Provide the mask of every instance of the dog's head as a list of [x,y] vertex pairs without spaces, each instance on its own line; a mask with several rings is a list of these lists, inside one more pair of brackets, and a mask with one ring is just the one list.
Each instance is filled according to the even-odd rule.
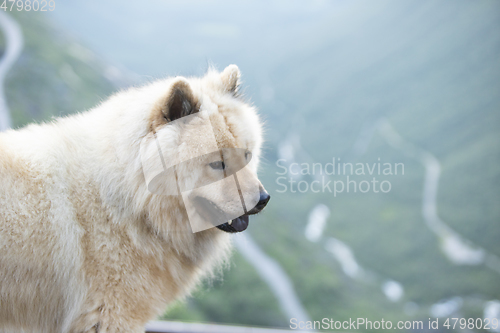
[[221,73],[211,70],[202,78],[188,78],[178,77],[171,80],[168,91],[155,105],[151,114],[151,133],[142,141],[141,154],[144,172],[149,190],[157,194],[181,197],[185,207],[193,232],[201,231],[215,226],[225,232],[240,232],[248,227],[250,215],[260,212],[267,204],[270,197],[258,179],[257,174],[262,138],[261,124],[255,109],[243,100],[239,94],[240,72],[237,66],[231,65]]

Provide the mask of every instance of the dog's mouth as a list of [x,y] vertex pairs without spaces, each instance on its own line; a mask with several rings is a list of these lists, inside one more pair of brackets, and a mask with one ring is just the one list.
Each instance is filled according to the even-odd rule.
[[214,225],[220,230],[230,233],[234,233],[241,232],[247,229],[249,222],[249,216],[246,214],[236,218],[229,220],[224,223],[216,225],[216,222],[227,220],[227,218],[223,218],[228,215],[212,201],[200,196],[194,198],[195,206],[199,213],[205,220],[210,222]]
[[243,215],[239,217],[222,224],[218,225],[217,224],[217,228],[223,231],[230,233],[242,232],[242,231],[246,230],[249,224],[249,216],[247,215]]

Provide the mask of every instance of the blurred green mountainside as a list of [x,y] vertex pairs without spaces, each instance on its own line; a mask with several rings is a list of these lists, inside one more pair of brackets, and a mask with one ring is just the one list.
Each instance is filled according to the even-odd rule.
[[[343,318],[361,317],[406,320],[429,318],[433,304],[459,296],[464,304],[452,313],[454,317],[482,318],[484,301],[500,298],[500,274],[482,265],[455,265],[441,251],[441,241],[426,226],[421,212],[425,170],[417,161],[394,149],[376,132],[363,155],[357,157],[352,151],[361,134],[383,116],[403,138],[435,156],[441,162],[441,177],[438,184],[437,209],[440,218],[463,237],[500,257],[500,145],[500,5],[494,2],[385,2],[367,19],[358,21],[355,31],[347,34],[334,21],[335,15],[303,33],[285,59],[271,67],[268,75],[275,92],[274,104],[256,101],[268,119],[270,146],[267,157],[269,162],[263,173],[264,182],[274,196],[267,212],[266,230],[252,229],[263,248],[277,258],[294,277],[299,295],[314,318],[333,316]],[[343,193],[335,197],[330,193],[275,193],[283,187],[276,185],[277,172],[283,171],[274,164],[280,156],[276,147],[290,135],[300,138],[301,145],[308,158],[297,157],[298,162],[331,162],[333,157],[352,163],[401,162],[405,164],[405,176],[381,177],[391,181],[392,189],[389,193]],[[379,284],[370,284],[344,278],[337,265],[320,244],[307,244],[303,232],[310,210],[318,203],[325,203],[332,212],[325,235],[337,238],[349,245],[361,266],[374,272],[382,279],[394,279],[404,286],[404,295],[401,301],[393,303],[383,298]],[[416,303],[418,310],[410,310]]]
[[[79,111],[83,111],[95,105],[116,89],[117,85],[121,84],[118,70],[108,66],[90,51],[76,42],[69,36],[59,31],[49,24],[37,13],[19,13],[15,11],[11,13],[22,27],[24,42],[24,49],[19,59],[7,76],[6,83],[6,93],[15,128],[23,126],[31,122],[45,121],[55,116],[62,116]],[[4,48],[4,38],[0,47]]]
[[[427,320],[431,308],[439,301],[460,297],[464,304],[452,313],[454,317],[482,318],[484,302],[500,298],[500,275],[483,265],[457,265],[449,261],[441,250],[440,240],[425,225],[421,210],[425,169],[417,161],[390,147],[376,131],[363,156],[351,153],[361,134],[383,116],[403,138],[435,155],[442,165],[437,204],[439,216],[453,229],[490,253],[500,256],[500,171],[500,79],[500,11],[498,3],[489,1],[470,2],[454,1],[443,7],[431,2],[410,2],[381,6],[372,18],[359,21],[353,37],[335,29],[336,16],[332,14],[299,31],[288,40],[280,39],[279,52],[272,52],[275,35],[252,37],[268,47],[261,61],[259,51],[237,50],[248,90],[266,120],[267,136],[261,179],[273,198],[263,214],[254,219],[248,231],[268,255],[276,259],[292,279],[299,297],[312,319],[318,320],[325,317],[343,320],[360,317],[372,320]],[[25,51],[6,81],[7,96],[15,126],[87,109],[106,97],[119,85],[127,85],[127,80],[72,38],[50,26],[37,15],[16,15],[25,35]],[[224,279],[209,282],[191,298],[174,306],[163,318],[253,325],[286,326],[288,322],[269,289],[237,252],[230,269],[224,272]],[[280,193],[276,178],[281,170],[274,164],[280,156],[278,148],[290,137],[298,137],[308,159],[296,154],[298,162],[331,162],[333,157],[352,163],[400,162],[405,164],[405,175],[389,177],[392,187],[390,193],[343,193],[335,197],[330,193]],[[376,282],[349,278],[321,242],[311,243],[303,236],[309,213],[319,203],[325,204],[331,211],[324,237],[334,237],[349,245],[360,265],[375,274]],[[404,287],[401,301],[391,302],[380,289],[380,281],[395,280]],[[259,90],[263,83],[273,88],[273,94],[262,94]],[[251,72],[257,64],[257,73],[266,73],[265,82]],[[389,25],[396,21],[403,21],[397,29]]]
[[[299,295],[315,319],[330,315],[345,318],[362,316],[391,319],[426,319],[434,303],[458,296],[463,300],[463,306],[453,312],[453,316],[481,318],[484,301],[500,298],[500,274],[482,265],[457,265],[449,261],[441,250],[440,240],[426,227],[421,211],[425,169],[417,161],[394,149],[376,132],[363,155],[356,156],[352,152],[360,134],[384,116],[403,138],[435,156],[441,164],[437,201],[438,216],[462,236],[500,257],[500,171],[500,79],[500,5],[494,2],[409,2],[385,2],[368,19],[359,21],[354,32],[344,35],[340,25],[336,26],[333,19],[320,22],[317,27],[303,32],[308,47],[289,50],[289,56],[270,70],[269,75],[278,102],[263,107],[262,113],[268,115],[270,145],[276,145],[289,135],[297,136],[309,159],[299,157],[297,161],[329,163],[334,157],[346,162],[402,162],[405,166],[405,176],[381,177],[391,181],[392,189],[390,193],[343,193],[335,197],[330,193],[275,193],[267,215],[266,225],[271,224],[273,232],[260,232],[257,237],[265,250],[277,257],[295,277]],[[351,247],[359,263],[383,279],[392,279],[401,283],[405,292],[402,300],[394,303],[381,298],[379,286],[342,278],[342,274],[319,243],[311,245],[304,241],[303,229],[311,209],[317,203],[325,203],[332,211],[325,234],[340,239]],[[280,169],[273,164],[280,156],[276,147],[268,152],[269,165],[263,174],[271,193],[282,188],[274,182]],[[276,233],[286,239],[287,248],[276,247]],[[323,271],[322,282],[317,284],[320,267]],[[417,304],[419,311],[405,311]]]

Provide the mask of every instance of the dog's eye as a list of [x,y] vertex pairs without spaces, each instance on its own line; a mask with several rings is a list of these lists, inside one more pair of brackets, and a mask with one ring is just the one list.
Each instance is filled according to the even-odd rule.
[[213,162],[209,164],[211,168],[217,170],[221,170],[225,169],[225,163],[222,161],[216,161],[218,162]]

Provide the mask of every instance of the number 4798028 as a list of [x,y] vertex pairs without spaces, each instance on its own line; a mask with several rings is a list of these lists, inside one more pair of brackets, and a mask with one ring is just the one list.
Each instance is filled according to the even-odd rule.
[[3,0],[2,4],[0,5],[0,9],[3,9],[5,11],[52,11],[55,9],[55,1],[53,0],[21,0]]
[[445,327],[448,329],[456,329],[454,328],[467,329],[473,330],[472,329],[478,330],[476,329],[497,329],[499,326],[499,322],[497,318],[475,318],[477,319],[471,318],[452,318],[448,318],[443,325]]

